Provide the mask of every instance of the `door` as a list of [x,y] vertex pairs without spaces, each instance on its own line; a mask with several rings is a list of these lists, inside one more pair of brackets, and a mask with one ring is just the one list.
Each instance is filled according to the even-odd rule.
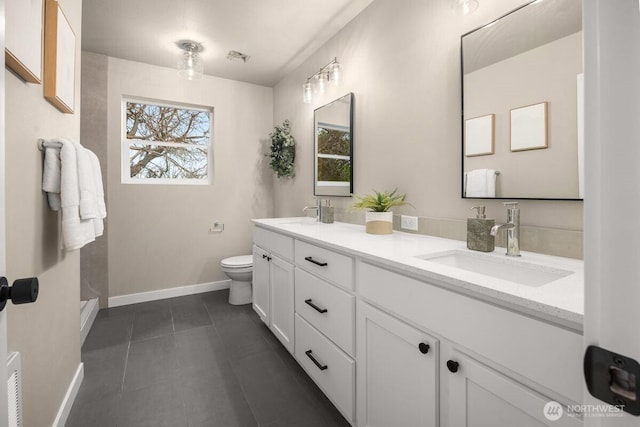
[[357,312],[357,350],[359,357],[357,367],[357,386],[358,411],[357,418],[359,427],[434,427],[438,425],[438,400],[437,367],[439,347],[436,339],[364,303],[358,303]]
[[[640,321],[640,229],[637,225],[640,217],[640,12],[638,0],[583,0],[584,18],[585,76],[585,164],[586,174],[584,211],[585,215],[585,309],[584,324],[585,346],[596,345],[640,362],[640,340],[637,335]],[[585,426],[607,427],[612,426],[640,426],[640,418],[624,412],[623,416],[599,417],[585,413]],[[606,405],[601,401],[593,398],[585,389],[585,405]]]
[[270,260],[270,277],[271,307],[270,311],[271,319],[270,327],[272,331],[290,353],[294,351],[294,266],[276,256],[271,255]]
[[[5,136],[4,132],[5,126],[5,88],[4,71],[0,74],[0,185],[0,276],[5,276],[6,272],[6,255],[5,248],[6,243],[5,202]],[[7,386],[7,371],[6,367],[7,351],[6,309],[0,312],[0,372],[4,372],[2,376],[4,385],[0,385],[0,427],[4,427],[8,426],[8,407]],[[4,51],[5,41],[5,0],[0,0],[0,13],[2,17],[0,25],[0,45],[1,51]],[[1,55],[0,61],[2,66],[0,69],[4,70],[4,55]]]
[[252,306],[254,310],[265,324],[269,327],[270,296],[269,289],[270,271],[269,254],[260,247],[253,245],[253,269]]
[[447,382],[448,390],[447,403],[447,412],[448,425],[452,427],[476,427],[499,426],[536,427],[550,426],[565,427],[582,427],[581,419],[565,416],[555,420],[555,411],[545,412],[546,405],[552,400],[505,376],[457,351],[453,351],[442,363],[445,367],[442,371],[442,383]]

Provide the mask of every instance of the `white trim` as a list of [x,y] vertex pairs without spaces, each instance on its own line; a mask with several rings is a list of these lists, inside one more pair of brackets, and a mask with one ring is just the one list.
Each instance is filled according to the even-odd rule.
[[124,295],[114,296],[108,298],[108,308],[139,303],[195,294],[219,290],[228,289],[232,280],[228,279],[227,280],[170,288],[146,292]]
[[80,327],[81,333],[81,345],[83,344],[94,322],[99,310],[98,299],[99,298],[95,298],[88,301],[86,301],[86,305],[81,309],[81,323]]
[[71,409],[76,398],[84,377],[84,364],[81,362],[78,367],[64,398],[54,421],[51,427],[64,427],[68,419]]

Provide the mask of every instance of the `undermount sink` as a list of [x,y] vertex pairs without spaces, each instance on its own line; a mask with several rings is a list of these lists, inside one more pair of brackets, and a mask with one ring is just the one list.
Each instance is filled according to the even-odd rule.
[[524,261],[520,259],[513,259],[505,257],[501,258],[457,250],[442,253],[419,256],[417,258],[447,266],[453,267],[479,274],[528,286],[536,287],[548,284],[557,280],[568,276],[575,273],[570,271]]

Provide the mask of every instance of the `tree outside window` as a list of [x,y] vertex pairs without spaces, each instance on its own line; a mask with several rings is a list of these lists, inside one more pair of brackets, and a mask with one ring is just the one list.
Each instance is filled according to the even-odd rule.
[[126,162],[126,169],[123,173],[123,181],[131,183],[138,182],[173,183],[208,183],[210,172],[210,161],[212,113],[210,109],[195,107],[185,107],[125,100],[125,119],[123,157],[123,170]]

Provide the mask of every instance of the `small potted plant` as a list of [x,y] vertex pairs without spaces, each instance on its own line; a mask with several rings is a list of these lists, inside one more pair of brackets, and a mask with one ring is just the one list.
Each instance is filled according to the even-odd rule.
[[397,194],[397,188],[390,192],[379,192],[373,189],[373,194],[363,196],[353,195],[356,200],[352,208],[367,209],[365,219],[366,224],[365,231],[370,234],[391,234],[393,229],[393,213],[389,209],[396,206],[402,206],[408,204],[405,200],[407,194]]

